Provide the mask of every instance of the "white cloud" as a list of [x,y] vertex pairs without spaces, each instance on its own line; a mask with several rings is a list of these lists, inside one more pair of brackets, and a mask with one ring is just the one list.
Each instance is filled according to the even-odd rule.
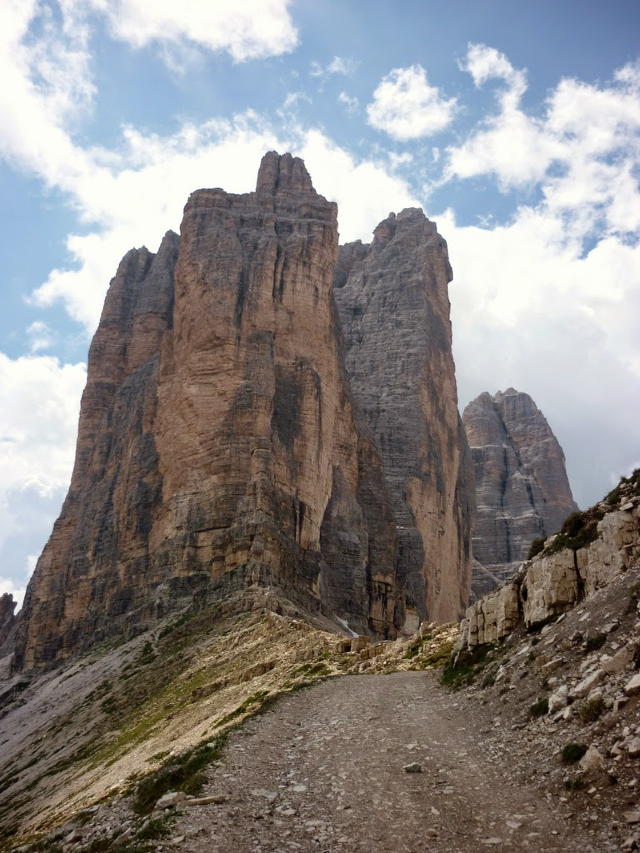
[[466,63],[460,63],[460,67],[470,73],[477,88],[481,86],[490,79],[504,79],[509,85],[509,89],[519,94],[524,93],[526,86],[525,72],[515,69],[506,56],[494,48],[481,44],[474,44],[470,43],[468,48],[467,59]]
[[396,140],[406,140],[429,136],[443,130],[453,121],[457,102],[455,98],[447,100],[441,96],[438,88],[429,85],[425,71],[419,64],[410,67],[394,69],[383,79],[374,92],[372,103],[367,106],[368,121],[371,126],[386,133]]
[[492,392],[512,386],[531,394],[545,414],[564,447],[577,499],[585,506],[600,498],[611,469],[621,474],[628,465],[629,448],[637,445],[635,424],[640,416],[640,291],[640,246],[631,247],[615,236],[599,241],[587,255],[581,254],[581,245],[563,230],[563,223],[543,207],[536,210],[524,207],[510,225],[487,228],[459,226],[451,210],[438,217],[439,230],[447,239],[455,277],[450,289],[454,345],[460,401],[464,404],[484,390]]
[[26,332],[29,342],[30,353],[34,354],[50,348],[55,343],[55,336],[49,326],[44,321],[35,321],[27,328]]
[[368,161],[358,161],[349,153],[338,146],[322,133],[314,130],[306,133],[297,148],[296,153],[303,157],[313,179],[314,187],[327,198],[338,203],[340,242],[362,239],[365,243],[371,241],[373,228],[392,211],[411,206],[420,206],[404,181],[387,173],[384,165]]
[[87,377],[84,364],[61,365],[56,358],[43,356],[12,359],[0,352],[0,398],[3,402],[0,412],[0,500],[14,489],[32,488],[42,495],[47,495],[68,484],[73,463],[80,397]]
[[[89,5],[107,17],[113,36],[136,48],[141,48],[154,43],[162,46],[187,44],[196,45],[206,50],[227,52],[237,62],[280,55],[292,51],[298,43],[298,36],[288,11],[291,0],[220,0],[206,3],[201,0],[183,0],[179,3],[169,0],[88,0]],[[70,0],[76,8],[86,6],[87,0]],[[170,62],[174,62],[175,54],[169,53]]]
[[338,97],[338,102],[344,106],[346,110],[350,115],[358,114],[360,106],[358,97],[348,95],[346,92],[341,92]]
[[550,211],[570,214],[573,233],[585,234],[601,221],[611,230],[633,232],[640,226],[640,198],[637,176],[640,163],[640,72],[637,65],[629,65],[617,72],[612,83],[600,86],[569,79],[561,80],[548,97],[543,115],[529,115],[521,105],[521,97],[527,87],[524,72],[515,69],[504,55],[484,45],[470,45],[465,67],[478,87],[491,79],[502,79],[506,85],[498,93],[498,112],[477,126],[462,144],[447,148],[446,178],[466,178],[483,175],[496,177],[503,190],[528,184],[539,184]]
[[350,58],[334,56],[331,62],[327,65],[323,67],[318,61],[312,61],[310,75],[325,80],[332,75],[352,76],[358,69],[360,62]]
[[278,109],[277,113],[281,118],[286,119],[289,114],[296,112],[297,106],[301,101],[312,103],[312,98],[307,93],[300,89],[299,91],[291,92],[287,94],[281,107]]
[[86,380],[86,370],[83,364],[61,365],[57,359],[43,356],[12,359],[0,352],[0,499],[0,550],[1,566],[0,591],[12,592],[14,597],[23,595],[25,585],[33,565],[29,564],[26,577],[23,569],[25,556],[45,542],[70,479],[74,457],[80,399]]

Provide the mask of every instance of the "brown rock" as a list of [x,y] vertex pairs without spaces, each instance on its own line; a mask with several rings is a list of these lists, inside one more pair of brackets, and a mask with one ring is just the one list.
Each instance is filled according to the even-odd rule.
[[[424,618],[445,621],[459,616],[468,596],[473,510],[472,468],[457,409],[447,287],[451,275],[445,243],[421,211],[408,210],[381,223],[370,246],[351,244],[338,252],[336,206],[316,193],[301,159],[272,152],[263,158],[255,192],[237,196],[216,188],[193,192],[185,208],[180,237],[169,231],[155,256],[145,248],[128,252],[111,284],[89,357],[87,386],[82,399],[76,460],[69,494],[31,581],[16,630],[16,667],[45,668],[111,637],[135,632],[174,609],[223,601],[224,612],[263,607],[325,615],[358,634],[392,638],[405,622],[406,602]],[[346,347],[333,293],[334,277],[346,333]]]
[[202,603],[269,586],[308,610],[336,614],[358,632],[392,636],[403,619],[404,595],[398,597],[396,527],[379,454],[352,401],[331,282],[338,248],[336,206],[315,193],[302,160],[270,153],[263,160],[255,193],[232,195],[216,189],[194,192],[186,205],[180,238],[169,232],[156,256],[143,249],[127,253],[110,287],[98,331],[91,346],[87,384],[82,403],[76,461],[69,495],[29,586],[18,632],[16,660],[17,667],[47,666],[113,635],[126,633],[197,596]]

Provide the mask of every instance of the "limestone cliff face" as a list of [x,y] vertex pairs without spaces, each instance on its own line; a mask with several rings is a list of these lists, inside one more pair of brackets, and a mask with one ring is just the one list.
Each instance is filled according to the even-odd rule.
[[606,586],[637,564],[640,559],[640,497],[634,496],[619,509],[607,512],[597,524],[597,536],[593,542],[576,550],[566,548],[554,553],[553,548],[544,551],[532,560],[525,563],[511,579],[470,606],[462,623],[458,649],[466,649],[503,639],[521,622],[528,629],[537,628],[572,609],[585,597]]
[[398,582],[396,526],[378,451],[354,405],[344,367],[344,352],[331,286],[338,249],[336,206],[315,193],[302,160],[272,153],[263,158],[255,193],[235,196],[216,189],[195,191],[186,205],[180,238],[169,232],[156,256],[143,249],[127,253],[111,285],[89,357],[88,380],[82,403],[76,461],[69,495],[30,583],[18,627],[16,666],[31,668],[51,665],[109,636],[134,631],[186,599],[204,603],[252,589],[277,588],[290,601],[346,619],[354,630],[392,636],[404,619],[404,598]]
[[[467,602],[473,508],[472,467],[457,411],[447,288],[451,275],[444,241],[421,211],[409,210],[380,224],[370,247],[351,243],[339,252],[336,207],[315,192],[302,160],[272,152],[263,158],[255,192],[238,196],[210,188],[193,193],[185,208],[180,237],[168,232],[156,256],[143,248],[126,254],[111,284],[89,357],[87,386],[82,399],[76,460],[69,494],[32,579],[16,626],[15,665],[19,668],[45,668],[111,637],[134,634],[174,608],[219,603],[225,608],[263,606],[267,598],[276,606],[343,622],[356,631],[390,638],[420,617],[443,621],[458,617]],[[334,279],[346,334],[346,344],[334,294]]]
[[14,600],[12,595],[8,593],[3,593],[0,597],[0,650],[9,637],[14,626],[15,620],[14,612],[17,604]]
[[340,247],[334,285],[347,345],[347,367],[356,401],[361,406],[378,443],[398,525],[400,569],[408,587],[408,602],[414,605],[422,619],[447,621],[463,610],[468,600],[474,508],[473,468],[458,412],[449,312],[448,284],[452,277],[445,242],[421,210],[408,209],[380,223],[369,246],[358,242]]
[[[484,392],[466,407],[462,418],[474,461],[477,502],[477,519],[473,547],[474,558],[502,581],[526,559],[532,539],[549,535],[559,530],[565,517],[576,510],[566,472],[564,454],[546,419],[529,395],[510,389],[492,396]],[[486,578],[477,573],[474,586],[478,595],[486,591]]]
[[75,464],[70,488],[59,517],[30,582],[18,621],[16,665],[29,667],[45,665],[92,645],[112,634],[122,633],[158,611],[153,595],[158,581],[155,556],[149,548],[155,512],[162,498],[162,481],[155,438],[160,343],[172,323],[173,299],[173,275],[178,250],[179,236],[169,231],[155,256],[145,249],[130,251],[123,259],[109,288],[99,326],[89,351],[87,385],[83,394]]

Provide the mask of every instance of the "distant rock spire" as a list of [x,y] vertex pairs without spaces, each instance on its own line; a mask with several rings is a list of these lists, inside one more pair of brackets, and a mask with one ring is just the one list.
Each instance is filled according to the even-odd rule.
[[[474,559],[499,579],[506,577],[526,558],[533,539],[557,532],[566,516],[577,509],[567,477],[564,454],[545,417],[528,394],[509,388],[504,392],[482,393],[465,408],[463,420],[474,464],[477,502],[477,517],[473,548]],[[488,577],[484,575],[481,591],[485,591]],[[480,585],[480,574],[475,570],[475,583]]]

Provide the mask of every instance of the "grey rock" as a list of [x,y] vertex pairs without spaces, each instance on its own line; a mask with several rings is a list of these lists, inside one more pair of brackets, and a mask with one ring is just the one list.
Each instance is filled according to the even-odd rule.
[[408,773],[422,773],[422,765],[418,762],[414,762],[404,766],[404,771]]
[[573,688],[569,691],[569,695],[574,699],[582,698],[588,695],[604,677],[606,673],[601,669],[599,669],[589,674]]
[[[564,454],[544,416],[529,395],[510,388],[492,396],[485,392],[468,404],[463,414],[463,421],[474,462],[477,499],[477,517],[473,548],[474,558],[491,574],[495,574],[502,583],[526,559],[532,539],[552,534],[559,530],[566,516],[576,510],[566,472]],[[476,569],[472,586],[480,592],[486,586],[486,576]]]
[[553,714],[566,707],[568,702],[568,689],[566,685],[563,685],[549,697],[549,713]]
[[640,672],[631,678],[624,687],[624,691],[628,696],[632,696],[640,693]]
[[178,806],[186,800],[186,795],[182,792],[168,792],[161,797],[156,803],[155,808],[159,810],[163,810]]
[[376,227],[372,244],[350,243],[340,247],[334,280],[334,291],[345,336],[347,370],[356,402],[363,412],[381,453],[398,529],[400,562],[399,571],[406,578],[408,607],[416,608],[420,621],[446,621],[461,616],[468,599],[471,563],[471,543],[475,506],[472,463],[458,412],[449,313],[448,283],[453,279],[445,242],[420,209],[407,209],[391,215]]
[[229,798],[225,795],[212,795],[208,796],[188,799],[183,803],[187,807],[194,807],[212,804],[220,804],[225,803]]
[[604,768],[604,757],[595,746],[591,745],[583,757],[580,761],[580,766],[583,771],[595,771]]

